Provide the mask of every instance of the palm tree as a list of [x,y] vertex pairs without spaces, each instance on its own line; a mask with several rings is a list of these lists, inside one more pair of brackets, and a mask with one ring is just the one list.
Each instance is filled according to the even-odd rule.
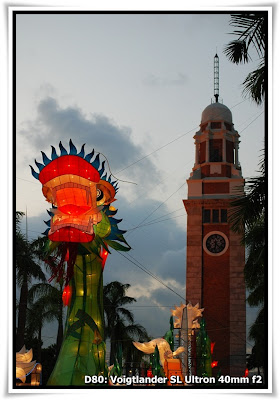
[[[51,302],[53,298],[57,305],[57,309],[56,318],[58,322],[58,328],[56,346],[57,344],[57,353],[58,355],[63,339],[63,319],[64,311],[62,298],[63,290],[63,279],[60,279],[60,281],[56,281],[55,286],[46,283],[33,286],[33,296],[48,296]],[[58,245],[55,252],[52,256],[47,255],[46,248],[49,241],[47,237],[40,237],[33,241],[32,244],[35,254],[38,259],[44,262],[47,269],[52,274],[57,264],[57,259],[59,255],[60,248]]]
[[[57,353],[58,355],[63,339],[63,306],[62,297],[63,289],[61,283],[57,283],[55,286],[48,283],[37,283],[30,288],[28,296],[28,301],[31,306],[31,310],[38,305],[44,308],[40,310],[42,315],[46,322],[50,321],[57,320],[58,324],[58,329],[57,333],[56,344]],[[36,300],[34,304],[34,299]]]
[[29,294],[27,314],[27,327],[26,331],[29,338],[36,336],[37,341],[38,345],[37,352],[37,361],[41,363],[42,330],[43,326],[45,322],[50,322],[56,319],[57,311],[57,305],[54,298],[48,294],[42,296],[38,298],[34,302],[34,292],[37,292],[37,286],[33,292],[32,288],[30,289]]
[[[110,349],[110,365],[114,364],[117,345],[121,343],[123,348],[127,346],[132,345],[132,341],[141,338],[146,339],[148,336],[146,330],[140,325],[134,323],[134,317],[130,310],[123,307],[136,301],[134,298],[130,297],[125,294],[130,285],[128,284],[123,284],[117,281],[114,281],[104,286],[103,294],[104,298],[104,309],[106,318],[105,329],[105,337],[110,339],[111,348]],[[124,353],[126,353],[126,349],[124,349]]]
[[133,324],[126,326],[123,333],[123,337],[122,341],[123,345],[123,352],[125,360],[126,375],[128,376],[130,370],[132,370],[132,377],[135,373],[136,366],[140,366],[140,362],[145,355],[141,352],[134,346],[132,342],[135,341],[145,342],[151,340],[146,331],[141,325],[137,324]]
[[255,345],[252,352],[250,363],[257,363],[255,366],[259,368],[261,366],[265,368],[265,336],[264,332],[265,328],[265,311],[264,307],[265,301],[265,285],[266,263],[266,253],[265,249],[266,237],[266,214],[265,210],[266,204],[266,197],[265,197],[267,185],[265,178],[265,163],[263,158],[260,164],[260,175],[254,178],[249,179],[245,189],[245,195],[232,203],[232,212],[230,217],[231,227],[234,231],[243,232],[243,243],[247,247],[248,253],[244,271],[246,287],[249,292],[247,299],[248,304],[252,306],[261,307],[255,322],[252,325],[249,332],[249,338],[255,341]]
[[264,101],[265,89],[266,71],[265,64],[266,28],[267,30],[267,18],[266,14],[260,12],[258,13],[241,13],[231,14],[230,24],[238,29],[233,31],[234,35],[238,36],[237,40],[231,41],[225,48],[224,52],[230,61],[237,64],[242,63],[248,63],[251,59],[249,52],[250,48],[254,48],[260,61],[258,68],[250,73],[248,75],[243,83],[244,88],[243,93],[249,95],[257,104],[261,104]]
[[28,292],[28,287],[33,279],[37,279],[42,281],[46,280],[44,273],[42,271],[41,267],[36,261],[31,245],[20,231],[20,221],[24,213],[20,212],[16,212],[16,233],[15,240],[16,282],[20,289],[20,297],[18,305],[18,319],[16,339],[16,349],[19,350],[23,347],[26,321],[27,304]]

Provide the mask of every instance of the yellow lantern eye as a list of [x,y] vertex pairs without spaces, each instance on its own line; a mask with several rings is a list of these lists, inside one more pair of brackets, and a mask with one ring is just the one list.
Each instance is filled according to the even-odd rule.
[[104,196],[103,192],[99,189],[97,187],[97,201],[103,200],[102,199]]

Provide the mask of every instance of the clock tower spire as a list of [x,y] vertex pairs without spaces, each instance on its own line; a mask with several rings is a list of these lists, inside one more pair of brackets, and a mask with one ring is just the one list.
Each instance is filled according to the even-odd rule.
[[229,222],[232,200],[243,193],[244,180],[242,174],[238,156],[239,144],[239,135],[234,126],[231,112],[229,108],[218,102],[219,92],[219,60],[217,54],[214,59],[214,94],[216,101],[206,107],[202,113],[200,127],[194,136],[195,144],[195,163],[187,183],[188,187],[188,199],[183,201],[187,212],[187,260],[186,299],[193,304],[197,303],[205,309],[204,314],[207,329],[211,341],[215,343],[213,359],[219,361],[218,365],[224,375],[243,376],[246,366],[246,303],[244,278],[245,250],[241,242],[241,235],[232,231]]

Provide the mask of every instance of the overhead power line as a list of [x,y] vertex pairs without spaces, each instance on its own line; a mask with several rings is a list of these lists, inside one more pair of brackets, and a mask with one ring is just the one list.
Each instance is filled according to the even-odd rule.
[[117,252],[133,264],[143,271],[149,275],[154,279],[160,283],[175,294],[185,301],[187,300],[179,294],[177,292],[167,285],[159,278],[155,275],[149,270],[141,264],[141,263],[134,259],[137,262],[135,262],[122,253],[116,250]]
[[[184,133],[180,135],[176,138],[165,144],[156,149],[150,153],[144,156],[132,163],[120,170],[116,173],[116,174],[120,173],[134,165],[139,162],[143,160],[157,152],[166,147],[185,136],[193,131],[199,127],[197,124],[195,127]],[[231,109],[232,109],[247,100],[245,99],[243,100],[231,107]],[[224,113],[228,112],[226,110],[222,112]],[[219,114],[220,116],[220,111]]]
[[[146,217],[133,229],[135,229],[139,227],[141,225],[153,214],[164,204],[175,194],[185,185],[185,182],[175,191],[165,200],[161,203]],[[132,232],[133,227],[126,236],[126,237],[129,236]]]

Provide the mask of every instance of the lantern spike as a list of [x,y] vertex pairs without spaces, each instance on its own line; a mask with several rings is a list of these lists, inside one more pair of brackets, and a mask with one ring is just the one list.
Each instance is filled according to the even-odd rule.
[[102,174],[103,175],[105,168],[105,159],[102,163],[102,168],[98,171],[101,178]]
[[101,179],[106,181],[107,179],[107,171],[103,177],[101,177]]
[[91,164],[97,171],[100,165],[100,159],[99,152],[96,157],[95,158],[95,159]]
[[58,156],[56,152],[56,150],[54,146],[51,146],[52,150],[52,152],[51,157],[53,161],[55,159],[58,158]]
[[41,173],[42,169],[46,166],[42,164],[36,161],[36,160],[35,158],[35,163]]
[[111,224],[112,225],[116,225],[120,223],[123,219],[118,219],[110,217],[108,217]]
[[81,148],[81,149],[80,153],[76,154],[79,156],[83,158],[84,158],[84,152],[85,154],[84,150],[85,144],[83,144]]
[[108,179],[108,182],[111,183],[111,174]]
[[60,140],[59,145],[59,147],[61,152],[61,156],[65,155],[69,155],[68,154],[66,150],[62,144]]
[[69,144],[70,148],[70,152],[68,153],[71,155],[77,155],[77,149],[75,145],[73,143],[71,139],[70,138]]
[[48,209],[47,212],[51,218],[52,217],[55,216],[53,215],[55,214],[50,211]]
[[46,231],[41,234],[43,235],[48,236],[48,232],[50,231],[49,227],[47,230],[46,228]]
[[43,151],[41,151],[44,164],[45,164],[45,166],[49,164],[51,161],[46,155]]
[[90,161],[94,154],[94,150],[93,148],[92,152],[86,155],[85,158],[86,161],[90,162]]
[[49,221],[44,221],[44,222],[49,228],[51,225],[51,220],[47,220]]
[[31,172],[32,174],[35,179],[39,180],[39,174],[35,171],[31,165],[30,164]]

